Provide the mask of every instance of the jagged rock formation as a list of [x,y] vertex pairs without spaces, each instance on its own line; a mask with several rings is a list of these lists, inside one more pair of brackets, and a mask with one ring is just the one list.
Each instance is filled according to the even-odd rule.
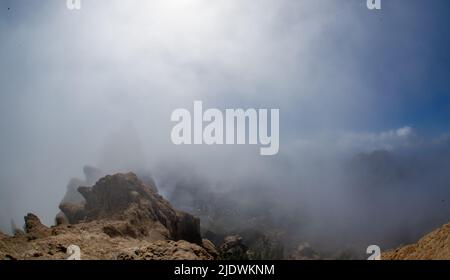
[[178,240],[185,240],[192,243],[201,244],[202,240],[200,232],[200,220],[189,214],[173,209],[168,201],[158,194],[154,185],[150,187],[141,182],[133,172],[127,174],[118,174],[102,178],[92,187],[79,187],[78,190],[84,198],[86,202],[80,204],[62,203],[60,209],[68,219],[70,223],[74,224],[84,221],[88,222],[91,221],[104,219],[118,221],[122,221],[105,227],[105,231],[111,236],[128,235],[135,238],[145,238],[151,229],[155,228],[155,223],[160,223],[168,232],[161,233],[171,239]]
[[41,223],[40,219],[35,215],[31,213],[24,217],[25,223],[25,231],[27,234],[28,239],[32,240],[35,239],[47,237],[51,235],[51,230],[47,227]]
[[210,241],[202,239],[200,232],[200,220],[189,214],[176,210],[161,196],[157,192],[156,186],[149,186],[140,181],[134,173],[110,175],[102,178],[92,187],[79,187],[78,190],[83,197],[83,201],[79,203],[61,203],[60,208],[65,215],[57,217],[57,225],[50,228],[42,224],[37,216],[29,213],[25,218],[25,232],[18,232],[13,236],[0,235],[0,259],[66,259],[66,249],[71,245],[80,246],[82,259],[189,259],[194,260],[203,259],[207,260],[217,258],[218,253]]
[[450,222],[425,236],[416,243],[415,244],[407,245],[391,251],[386,252],[382,254],[382,259],[385,260],[450,260]]

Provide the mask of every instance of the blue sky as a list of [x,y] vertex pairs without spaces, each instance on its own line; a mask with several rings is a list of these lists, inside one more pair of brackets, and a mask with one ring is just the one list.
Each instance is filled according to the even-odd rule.
[[[450,105],[450,81],[449,77],[450,69],[450,37],[448,12],[450,11],[450,3],[446,1],[392,1],[392,5],[405,2],[413,7],[405,7],[404,14],[396,9],[392,11],[389,8],[391,1],[385,1],[385,8],[381,17],[381,23],[373,32],[374,36],[373,43],[380,49],[367,64],[372,66],[374,76],[378,76],[383,83],[379,84],[380,95],[400,96],[405,101],[404,106],[400,106],[382,119],[386,124],[397,125],[401,123],[408,123],[426,132],[434,134],[449,130]],[[408,75],[412,69],[422,68],[418,76]],[[388,30],[392,35],[389,40],[383,39],[383,35]]]

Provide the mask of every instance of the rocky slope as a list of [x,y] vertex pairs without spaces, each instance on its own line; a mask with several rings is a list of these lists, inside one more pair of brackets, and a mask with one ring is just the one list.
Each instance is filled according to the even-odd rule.
[[[56,218],[56,225],[51,227],[44,226],[38,217],[32,213],[24,217],[25,225],[23,229],[16,229],[13,237],[0,233],[0,260],[17,259],[66,259],[68,248],[75,244],[81,249],[81,259],[141,260],[203,260],[224,259],[228,260],[281,259],[286,258],[298,260],[323,258],[305,242],[286,253],[282,243],[284,232],[270,231],[270,227],[257,228],[245,214],[241,214],[253,230],[236,230],[236,227],[229,227],[225,230],[213,232],[207,226],[204,235],[213,242],[202,238],[199,219],[185,212],[177,210],[165,199],[161,196],[152,180],[140,180],[134,173],[110,175],[100,178],[101,172],[93,168],[85,168],[86,180],[71,180],[67,188],[67,192],[59,207],[61,211]],[[447,224],[424,237],[416,243],[384,253],[381,259],[450,259],[450,224]],[[236,216],[221,212],[211,216],[213,221],[224,215],[228,218],[221,224],[228,225]],[[207,208],[222,208],[216,203],[209,203]]]
[[65,198],[60,206],[62,212],[56,217],[57,225],[50,228],[42,224],[37,216],[29,213],[25,218],[24,231],[17,231],[13,237],[0,233],[0,259],[65,259],[67,249],[71,244],[80,247],[82,259],[179,259],[196,260],[201,259],[210,260],[216,258],[218,254],[211,242],[202,239],[200,232],[200,220],[187,213],[176,210],[163,197],[159,195],[155,186],[146,184],[139,180],[135,174],[129,173],[103,177],[92,187],[78,187],[78,191],[85,200],[78,203],[67,202]]
[[402,247],[396,249],[382,254],[382,259],[385,260],[450,260],[450,222],[425,236],[416,243]]

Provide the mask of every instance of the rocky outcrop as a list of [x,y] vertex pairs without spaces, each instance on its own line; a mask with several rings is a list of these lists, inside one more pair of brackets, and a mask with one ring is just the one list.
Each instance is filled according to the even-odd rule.
[[55,218],[57,224],[62,224],[66,221],[71,224],[75,224],[82,221],[86,216],[86,214],[84,210],[84,202],[77,204],[66,202],[67,203],[62,203],[58,206],[62,212],[57,214]]
[[450,222],[425,236],[417,242],[417,243],[398,248],[394,250],[383,253],[381,257],[384,260],[450,260]]
[[24,217],[25,223],[25,231],[29,239],[34,239],[43,238],[51,235],[51,230],[47,227],[41,223],[40,219],[35,215],[31,213]]
[[200,230],[200,223],[199,219],[187,213],[175,210],[170,203],[157,193],[155,186],[148,186],[138,179],[136,175],[132,173],[126,174],[118,174],[102,178],[92,187],[79,187],[78,190],[84,198],[85,202],[77,204],[66,203],[60,204],[60,208],[71,224],[106,219],[106,220],[125,221],[119,225],[110,226],[104,229],[109,235],[116,236],[128,235],[134,238],[144,238],[148,235],[149,231],[155,227],[155,223],[161,224],[168,232],[168,238],[175,240],[184,240],[201,245],[202,241]]
[[207,239],[203,239],[202,242],[202,246],[208,253],[210,255],[214,258],[212,259],[218,259],[216,258],[220,255],[219,254],[215,247],[213,243]]
[[[81,259],[86,260],[200,260],[212,260],[217,258],[212,253],[216,248],[204,247],[182,240],[177,241],[164,239],[156,240],[133,238],[128,234],[110,236],[103,231],[105,226],[110,224],[103,221],[88,223],[82,223],[75,225],[56,226],[51,229],[52,235],[35,239],[29,239],[25,236],[0,238],[0,260],[62,260],[67,258],[67,250],[70,245],[75,245],[79,247],[81,252]],[[153,236],[156,238],[164,238],[160,236]]]
[[76,245],[81,249],[81,259],[174,259],[205,260],[216,259],[218,254],[212,243],[202,239],[200,232],[200,223],[199,219],[187,213],[174,209],[169,202],[159,195],[155,186],[150,186],[139,180],[134,173],[110,175],[100,179],[91,187],[79,187],[78,189],[84,200],[78,203],[61,203],[60,209],[65,215],[57,214],[56,225],[50,228],[42,224],[37,216],[29,213],[25,218],[25,232],[17,233],[11,237],[0,233],[0,259],[66,259],[66,249],[71,245]]

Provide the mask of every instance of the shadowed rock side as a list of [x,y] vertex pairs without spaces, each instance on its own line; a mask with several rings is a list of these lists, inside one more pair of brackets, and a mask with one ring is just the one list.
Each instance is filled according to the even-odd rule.
[[69,222],[62,222],[50,228],[42,224],[37,216],[29,213],[25,218],[24,231],[11,236],[0,233],[0,259],[66,259],[66,251],[69,245],[80,246],[82,259],[162,259],[211,260],[217,258],[218,254],[213,244],[207,240],[202,239],[200,232],[200,220],[187,213],[176,210],[163,197],[158,194],[155,186],[148,186],[140,181],[133,173],[104,176],[92,187],[79,187],[78,190],[85,200],[77,204],[65,202],[61,203],[60,208]]
[[416,243],[414,244],[404,246],[388,252],[382,254],[382,259],[385,260],[450,260],[450,222],[425,236]]

